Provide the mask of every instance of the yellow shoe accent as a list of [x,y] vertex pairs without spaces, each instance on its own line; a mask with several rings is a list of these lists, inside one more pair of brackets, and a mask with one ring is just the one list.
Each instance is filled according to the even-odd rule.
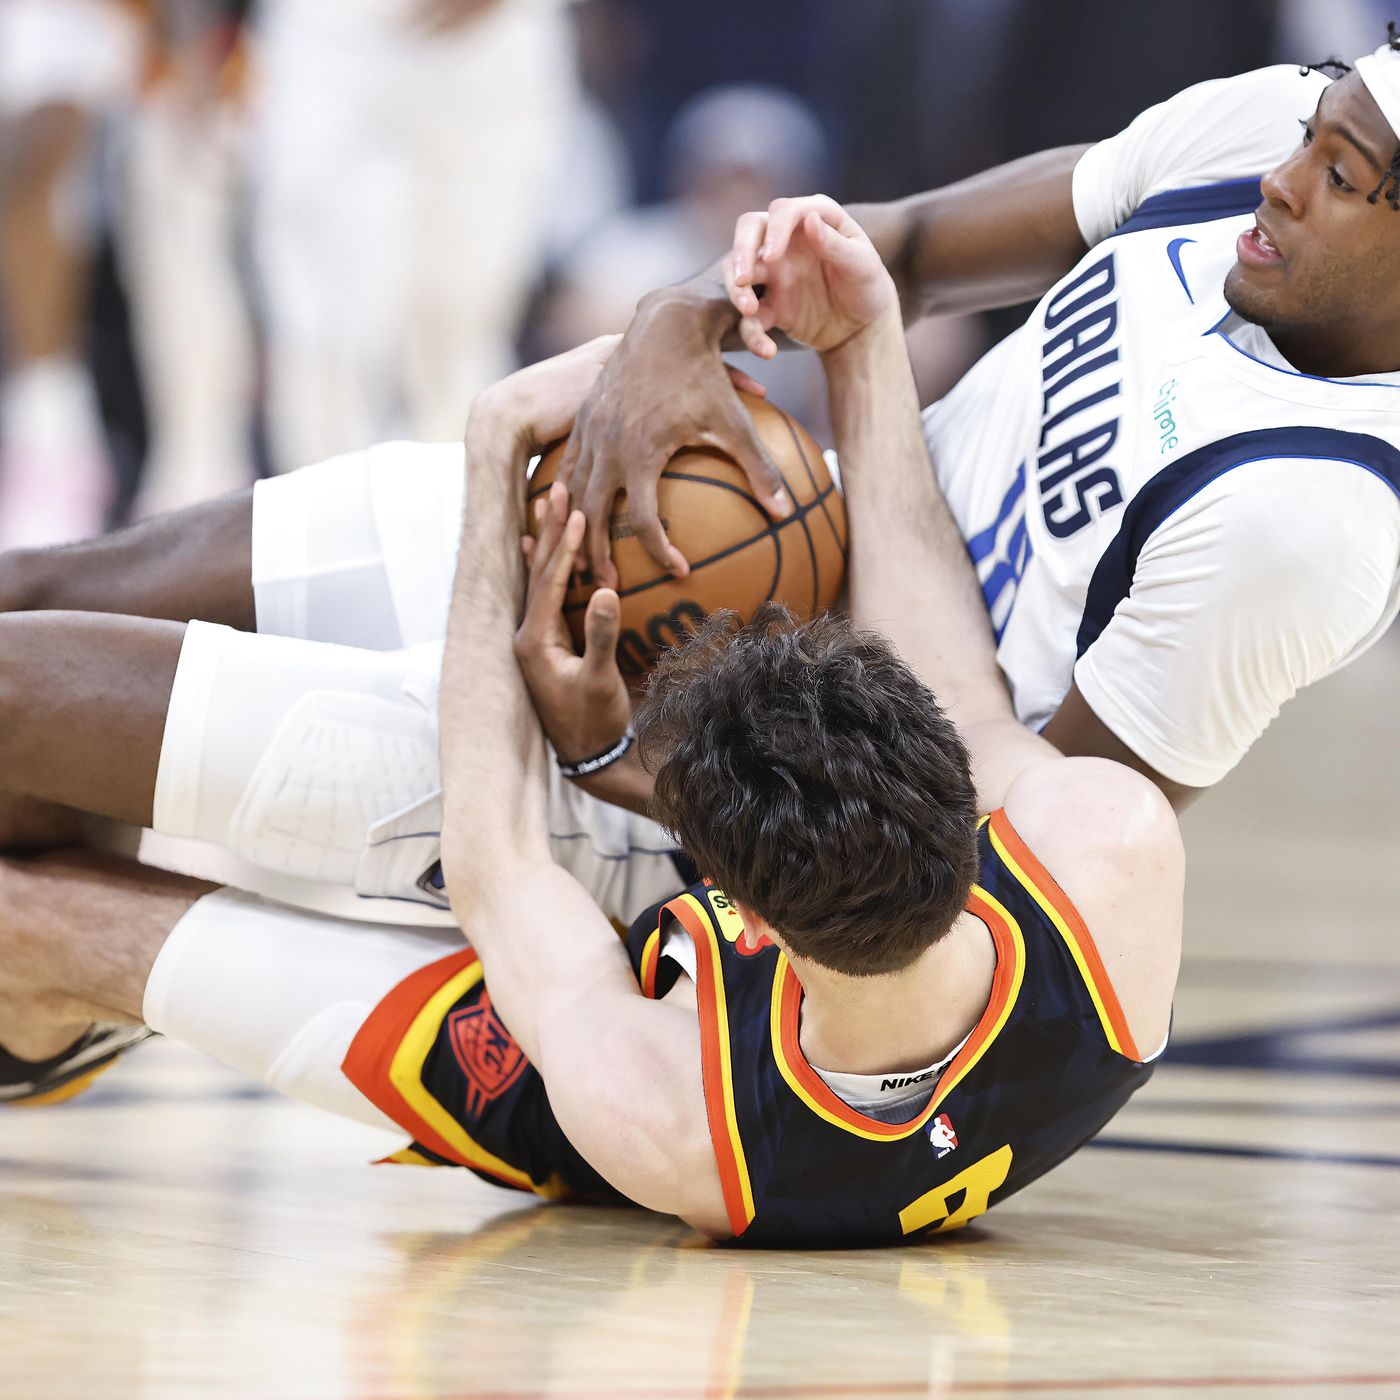
[[55,1089],[44,1093],[10,1101],[8,1106],[21,1107],[54,1105],[76,1097],[91,1087],[92,1083],[116,1062],[115,1058],[102,1064]]

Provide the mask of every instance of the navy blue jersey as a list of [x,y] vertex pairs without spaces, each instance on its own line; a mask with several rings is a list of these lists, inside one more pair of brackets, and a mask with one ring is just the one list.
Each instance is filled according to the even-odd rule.
[[[661,951],[667,935],[678,930],[694,942],[705,1101],[730,1225],[737,1243],[776,1246],[868,1246],[898,1243],[961,1226],[1054,1166],[1095,1134],[1152,1072],[1139,1056],[1093,943],[1076,910],[999,812],[979,831],[980,874],[967,908],[986,925],[996,948],[996,971],[987,1007],[961,1051],[941,1073],[929,1104],[904,1124],[881,1123],[845,1105],[808,1065],[798,1044],[802,990],[785,955],[771,943],[750,951],[739,913],[718,888],[701,882],[635,921],[626,939],[643,994],[663,997],[681,972]],[[543,1084],[493,1009],[476,955],[468,950],[423,968],[399,986],[369,1017],[348,1053],[344,1070],[367,1097],[415,1135],[414,1146],[396,1159],[465,1165],[489,1180],[552,1197],[618,1198],[568,1142],[551,1113]]]
[[980,829],[980,876],[967,908],[986,924],[996,946],[997,963],[990,1002],[965,1045],[941,1074],[929,1104],[902,1125],[882,1123],[845,1105],[808,1065],[798,1045],[802,989],[786,957],[772,944],[750,953],[740,939],[742,919],[719,889],[698,885],[634,926],[628,940],[644,991],[664,996],[675,964],[656,955],[670,930],[681,927],[695,943],[705,1095],[730,1224],[737,1241],[771,1246],[862,1246],[894,1244],[934,1231],[955,1230],[1060,1162],[1097,1132],[1152,1073],[1138,1053],[1088,931],[1067,898],[1021,841],[1002,812]]

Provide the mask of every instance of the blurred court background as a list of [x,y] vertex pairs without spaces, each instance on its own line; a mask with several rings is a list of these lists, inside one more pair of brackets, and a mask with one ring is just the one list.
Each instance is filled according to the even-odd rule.
[[[779,195],[822,189],[847,202],[888,198],[957,178],[1037,148],[1109,135],[1146,105],[1194,81],[1270,62],[1357,54],[1383,32],[1384,0],[1182,0],[1168,9],[1096,0],[577,0],[0,0],[0,546],[43,544],[82,536],[388,437],[455,438],[474,390],[514,366],[624,325],[643,291],[694,273],[725,247],[736,214]],[[940,395],[1015,315],[925,324],[912,338],[924,396]],[[823,435],[825,415],[814,365],[792,356],[762,372],[776,397]]]

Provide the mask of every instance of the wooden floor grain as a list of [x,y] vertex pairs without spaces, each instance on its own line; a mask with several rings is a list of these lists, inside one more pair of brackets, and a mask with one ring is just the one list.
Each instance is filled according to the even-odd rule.
[[8,1400],[188,1400],[192,1397],[385,1400],[462,1397],[670,1400],[977,1396],[1400,1396],[1400,645],[1394,637],[1364,661],[1296,702],[1228,784],[1187,816],[1190,879],[1187,946],[1170,1061],[1095,1145],[961,1235],[905,1252],[799,1255],[718,1251],[668,1222],[625,1211],[531,1207],[455,1171],[365,1166],[395,1141],[253,1091],[232,1073],[166,1042],[145,1047],[70,1106],[0,1113],[0,1394]]

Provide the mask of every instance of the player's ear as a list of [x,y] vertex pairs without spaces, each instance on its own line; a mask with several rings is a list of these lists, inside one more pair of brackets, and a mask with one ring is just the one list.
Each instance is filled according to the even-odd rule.
[[743,921],[743,931],[740,937],[740,946],[747,952],[756,952],[771,942],[778,942],[770,925],[750,908],[737,901],[733,902]]

